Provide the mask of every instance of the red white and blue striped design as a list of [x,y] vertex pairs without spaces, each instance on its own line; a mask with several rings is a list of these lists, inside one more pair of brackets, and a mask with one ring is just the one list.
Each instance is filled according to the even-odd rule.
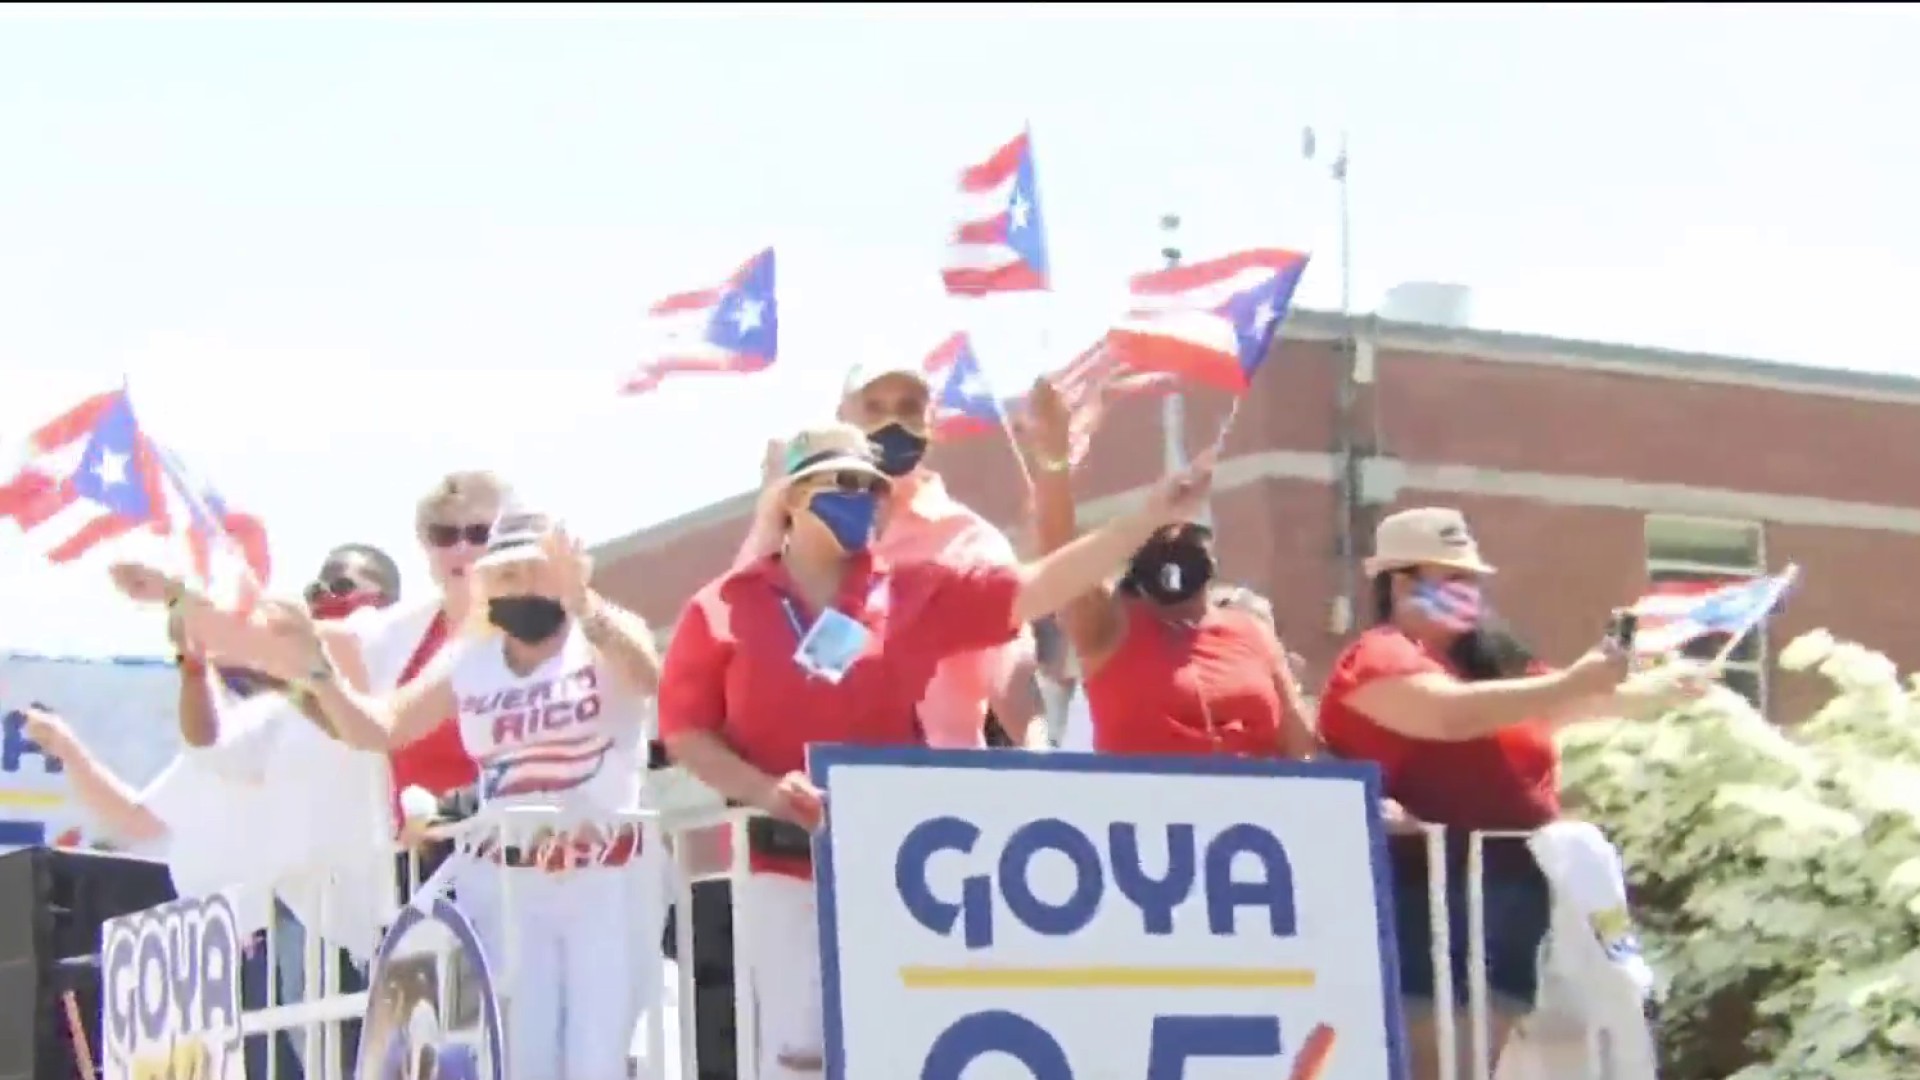
[[11,518],[51,563],[66,564],[105,548],[134,557],[152,559],[151,540],[160,540],[160,556],[218,602],[244,611],[257,599],[270,571],[267,536],[259,519],[233,512],[213,488],[191,473],[182,460],[147,435],[137,420],[125,389],[92,396],[31,433],[18,471],[0,485],[0,517]]
[[1108,335],[1108,341],[1123,363],[1136,370],[1162,372],[1236,393],[1244,392],[1270,352],[1310,258],[1306,254],[1276,249],[1255,249],[1212,260],[1134,276],[1130,283],[1133,308]]
[[1135,370],[1125,365],[1103,337],[1048,377],[1063,399],[1069,414],[1069,463],[1075,467],[1082,462],[1108,405],[1119,398],[1167,393],[1177,387],[1179,381],[1168,373]]
[[1441,626],[1457,632],[1465,632],[1477,626],[1483,617],[1484,609],[1482,593],[1477,584],[1465,581],[1422,582],[1416,585],[1411,600],[1428,619]]
[[595,778],[605,766],[614,745],[611,735],[589,734],[505,747],[480,762],[481,797],[485,799],[561,793],[580,788]]
[[948,295],[976,297],[994,294],[1050,290],[1050,271],[1030,133],[1025,131],[983,161],[962,171],[959,186],[961,204],[942,274]]
[[944,441],[1004,429],[1008,426],[1002,405],[995,395],[965,333],[955,333],[928,357],[922,366],[938,380],[934,400],[934,435]]
[[672,295],[656,303],[649,311],[661,338],[658,354],[635,370],[621,389],[624,394],[641,394],[654,390],[670,375],[748,373],[764,370],[777,360],[778,316],[774,250],[769,248],[753,256],[721,285]]
[[1658,583],[1632,607],[1638,618],[1634,641],[1635,652],[1645,656],[1659,656],[1674,652],[1701,638],[1724,635],[1737,641],[1769,617],[1797,579],[1798,567],[1789,566],[1779,574],[1733,581],[1682,581]]

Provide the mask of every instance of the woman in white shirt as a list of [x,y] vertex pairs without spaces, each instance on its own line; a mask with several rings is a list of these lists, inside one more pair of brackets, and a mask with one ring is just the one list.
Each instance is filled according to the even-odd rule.
[[[276,606],[269,619],[303,644],[314,661],[306,683],[342,740],[384,753],[420,737],[457,711],[461,741],[480,768],[481,816],[492,816],[494,838],[473,850],[478,861],[457,874],[458,903],[473,918],[507,1003],[507,1075],[552,1080],[623,1080],[636,1021],[661,986],[662,854],[645,846],[637,826],[619,819],[637,805],[644,762],[646,702],[658,679],[651,634],[643,622],[591,592],[586,557],[543,515],[510,509],[495,522],[486,553],[474,565],[474,620],[466,635],[415,679],[384,700],[361,695],[339,680],[311,620],[295,609]],[[546,827],[530,837],[504,809],[541,807]]]

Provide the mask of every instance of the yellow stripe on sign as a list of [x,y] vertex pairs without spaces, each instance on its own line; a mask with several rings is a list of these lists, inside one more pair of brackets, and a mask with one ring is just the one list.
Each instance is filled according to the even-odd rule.
[[1312,970],[1292,968],[1092,966],[1062,967],[976,966],[905,966],[900,969],[901,984],[908,989],[1025,990],[1126,989],[1306,989],[1315,986],[1316,976]]
[[57,793],[40,792],[17,790],[0,790],[0,807],[24,809],[54,809],[63,806],[65,802],[64,797]]

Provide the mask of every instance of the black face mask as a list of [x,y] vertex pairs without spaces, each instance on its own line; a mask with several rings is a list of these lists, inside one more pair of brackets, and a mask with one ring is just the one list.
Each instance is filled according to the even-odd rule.
[[548,639],[562,627],[567,617],[565,609],[556,601],[546,597],[526,595],[493,598],[488,602],[488,621],[513,638],[526,644],[537,644]]
[[1151,541],[1137,552],[1131,563],[1128,576],[1144,597],[1157,604],[1172,605],[1187,601],[1200,594],[1212,580],[1216,569],[1213,557],[1203,542],[1194,536]]
[[897,422],[888,424],[870,433],[868,437],[877,454],[879,468],[890,477],[899,478],[910,474],[921,462],[928,448],[929,440]]

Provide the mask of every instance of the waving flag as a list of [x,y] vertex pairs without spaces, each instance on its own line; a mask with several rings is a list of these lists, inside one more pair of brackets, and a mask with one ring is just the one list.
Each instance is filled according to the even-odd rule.
[[1306,254],[1273,249],[1262,249],[1135,276],[1130,283],[1134,309],[1109,333],[1108,342],[1127,366],[1139,371],[1163,372],[1237,393],[1245,391],[1269,352],[1310,258]]
[[777,357],[778,323],[774,251],[770,248],[758,253],[721,285],[669,296],[649,309],[664,338],[661,354],[640,366],[623,385],[623,394],[642,394],[657,388],[668,376],[679,373],[748,373],[766,369]]
[[1724,634],[1736,642],[1767,619],[1798,577],[1798,568],[1790,565],[1781,574],[1737,582],[1677,583],[1655,586],[1655,590],[1637,601],[1633,607],[1639,619],[1635,637],[1635,652],[1649,656],[1666,655],[1702,638]]
[[1102,339],[1049,376],[1069,410],[1069,463],[1076,466],[1081,463],[1109,403],[1122,397],[1169,392],[1177,385],[1177,378],[1162,372],[1136,371],[1121,363],[1118,356]]
[[967,334],[958,333],[947,339],[924,363],[929,373],[944,375],[934,399],[934,435],[944,439],[952,439],[996,430],[1007,431],[1005,414],[972,349]]
[[136,419],[125,389],[93,396],[32,432],[21,468],[0,485],[0,517],[12,518],[54,564],[69,563],[97,549],[143,537],[160,537],[173,549],[197,585],[218,601],[244,609],[256,599],[270,569],[264,527],[257,519],[231,511],[217,493],[187,470],[180,458],[148,436]]
[[1030,133],[1024,132],[982,162],[964,170],[960,179],[961,212],[953,233],[942,275],[949,295],[978,297],[996,293],[1043,291],[1050,289],[1049,265],[1036,180]]

